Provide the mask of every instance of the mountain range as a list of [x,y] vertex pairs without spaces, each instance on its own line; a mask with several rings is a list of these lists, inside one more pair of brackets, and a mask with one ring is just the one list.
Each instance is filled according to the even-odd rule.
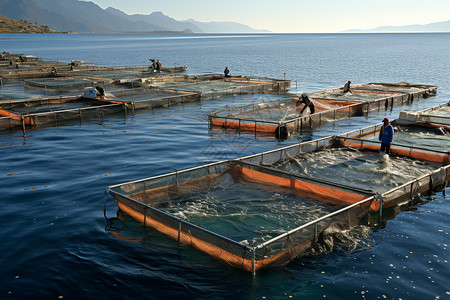
[[165,32],[220,33],[245,33],[268,32],[268,30],[261,30],[255,29],[243,24],[232,22],[200,22],[193,20],[178,21],[160,12],[154,12],[148,15],[139,14],[129,15],[117,9],[111,7],[104,9],[92,2],[73,0],[0,0],[0,14],[15,20],[22,20],[31,23],[43,26],[47,26],[53,30],[73,32],[93,32],[98,33],[115,32],[119,33],[128,32]]
[[371,33],[380,32],[378,33],[389,32],[450,32],[450,20],[445,21],[437,22],[422,25],[418,24],[413,25],[397,26],[383,26],[371,29],[364,30],[358,29],[354,29],[342,31],[348,33]]
[[46,27],[42,26],[38,26],[24,21],[17,21],[6,17],[2,15],[0,15],[0,33],[65,33],[63,32],[54,31]]

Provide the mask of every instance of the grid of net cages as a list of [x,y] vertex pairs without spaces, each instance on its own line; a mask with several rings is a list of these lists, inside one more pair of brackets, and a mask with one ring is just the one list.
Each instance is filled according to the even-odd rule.
[[[370,214],[381,214],[384,209],[412,199],[420,193],[446,184],[450,176],[449,165],[433,163],[418,163],[414,172],[408,171],[409,177],[399,178],[390,186],[380,183],[381,190],[368,186],[362,186],[346,178],[343,172],[341,182],[325,177],[334,166],[346,166],[346,161],[369,164],[369,168],[379,167],[380,162],[372,161],[373,157],[358,149],[342,144],[341,138],[329,137],[230,161],[225,161],[108,187],[107,191],[117,202],[120,209],[145,225],[150,226],[182,243],[188,244],[230,265],[253,273],[266,267],[283,265],[306,253],[333,229],[347,229],[359,224],[367,224]],[[358,179],[366,175],[350,165],[346,168],[354,172],[349,175]],[[412,160],[399,159],[393,167],[410,165]],[[330,157],[334,163],[324,164],[325,168],[316,162],[321,157],[330,163]],[[292,165],[301,171],[307,169],[306,173],[296,172]],[[323,169],[325,173],[311,173],[315,170]],[[305,160],[295,163],[291,161],[298,158]],[[427,156],[435,152],[426,150]],[[307,156],[312,156],[312,160],[307,161]]]

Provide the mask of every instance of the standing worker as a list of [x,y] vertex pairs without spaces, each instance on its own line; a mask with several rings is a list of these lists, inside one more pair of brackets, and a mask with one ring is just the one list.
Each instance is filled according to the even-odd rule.
[[156,66],[157,71],[160,72],[162,69],[162,63],[158,60],[160,59],[157,59]]
[[154,73],[156,68],[155,69],[156,64],[154,59],[149,59],[150,61],[150,65],[148,69],[151,73]]
[[230,77],[230,72],[227,66],[224,71],[224,76],[227,77],[225,78]]
[[380,130],[379,135],[379,141],[381,141],[381,145],[380,152],[385,152],[383,153],[389,154],[390,152],[390,145],[393,139],[394,132],[393,128],[389,123],[389,119],[384,117],[383,121],[383,125]]
[[343,90],[344,93],[350,92],[350,87],[351,81],[349,81],[344,85]]
[[309,107],[310,111],[310,114],[314,114],[315,113],[315,109],[314,104],[310,99],[308,95],[309,94],[303,93],[297,102],[297,106],[303,103],[305,104],[303,108],[300,113],[300,115],[304,112],[307,107]]

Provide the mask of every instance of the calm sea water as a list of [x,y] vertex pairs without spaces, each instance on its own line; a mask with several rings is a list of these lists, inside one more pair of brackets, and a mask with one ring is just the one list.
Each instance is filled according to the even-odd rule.
[[281,142],[269,137],[230,134],[217,129],[208,130],[207,115],[220,108],[278,98],[261,95],[217,99],[149,111],[138,111],[134,116],[119,114],[96,120],[76,121],[56,127],[42,127],[26,133],[17,132],[0,134],[1,254],[0,299],[300,299],[449,299],[450,219],[449,188],[446,196],[441,192],[422,196],[419,204],[394,216],[378,229],[361,228],[349,233],[342,233],[341,239],[333,242],[332,252],[300,258],[286,266],[262,271],[254,279],[249,274],[231,268],[188,246],[180,245],[151,229],[145,228],[119,211],[112,198],[107,198],[106,215],[119,218],[112,223],[113,235],[105,230],[106,220],[103,213],[104,191],[107,186],[204,164],[282,147],[301,141],[339,133],[379,122],[385,116],[395,118],[402,109],[420,110],[450,100],[450,34],[297,34],[226,35],[108,34],[34,35],[8,35],[0,35],[0,51],[21,52],[38,56],[46,60],[70,61],[77,59],[105,66],[146,65],[149,58],[160,59],[164,65],[188,65],[190,74],[221,73],[226,65],[234,76],[239,74],[291,79],[293,88],[307,92],[339,87],[349,80],[354,83],[377,82],[405,82],[439,85],[438,95],[407,107],[396,107],[393,111],[374,113],[367,118],[359,117],[327,125],[307,136],[295,136]]

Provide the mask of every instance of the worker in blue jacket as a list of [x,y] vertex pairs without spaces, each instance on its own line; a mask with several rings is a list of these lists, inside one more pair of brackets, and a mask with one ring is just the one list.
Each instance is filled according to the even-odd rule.
[[380,151],[389,154],[390,150],[390,145],[393,139],[394,132],[393,128],[389,123],[389,119],[384,117],[383,121],[383,125],[380,130],[379,135],[379,139],[381,142],[381,146]]

